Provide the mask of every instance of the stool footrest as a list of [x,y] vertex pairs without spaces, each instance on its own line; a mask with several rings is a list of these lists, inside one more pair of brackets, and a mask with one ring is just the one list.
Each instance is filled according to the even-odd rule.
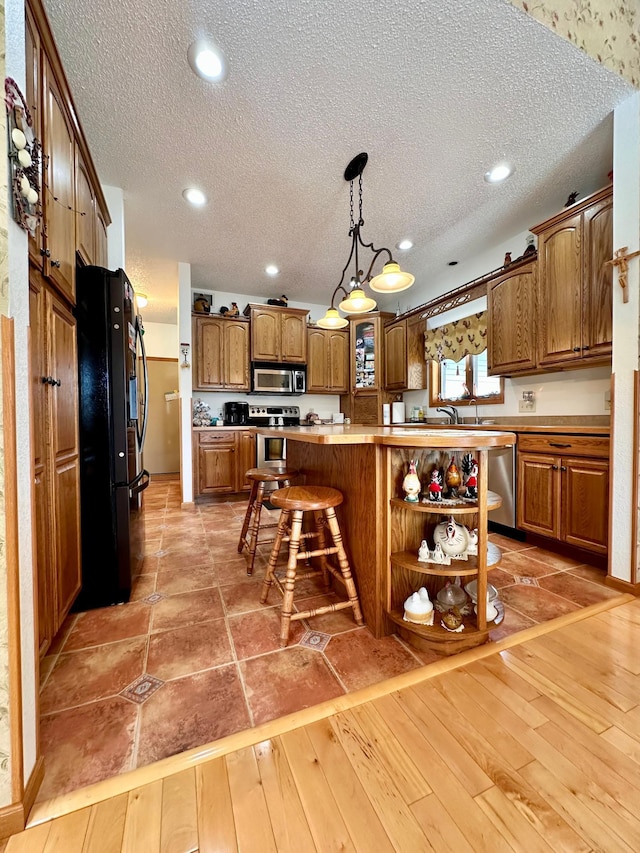
[[337,611],[348,608],[352,608],[352,603],[347,600],[324,606],[291,614],[291,621],[294,621],[315,616]]
[[339,549],[335,546],[311,551],[299,551],[297,555],[298,560],[313,558],[312,557],[333,555],[337,553]]

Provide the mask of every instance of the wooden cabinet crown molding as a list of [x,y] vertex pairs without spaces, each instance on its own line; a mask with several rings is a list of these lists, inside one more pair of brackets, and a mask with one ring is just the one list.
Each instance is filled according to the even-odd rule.
[[76,111],[67,77],[62,64],[48,18],[41,0],[27,0],[26,6],[33,18],[40,37],[40,45],[46,54],[53,74],[64,98],[74,134],[96,194],[96,202],[107,225],[111,224],[111,220],[98,175],[90,153],[90,150]]

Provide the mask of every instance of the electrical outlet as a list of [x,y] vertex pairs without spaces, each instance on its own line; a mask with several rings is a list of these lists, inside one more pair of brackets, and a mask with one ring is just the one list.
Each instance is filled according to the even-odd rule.
[[605,411],[610,411],[611,409],[611,394],[610,390],[608,390],[604,392],[604,407]]
[[534,413],[536,409],[535,399],[530,400],[521,399],[519,402],[519,413]]

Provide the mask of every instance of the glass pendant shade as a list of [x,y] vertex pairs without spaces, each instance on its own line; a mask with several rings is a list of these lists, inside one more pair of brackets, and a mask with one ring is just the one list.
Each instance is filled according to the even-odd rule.
[[328,308],[325,316],[318,320],[317,324],[320,328],[329,329],[338,329],[346,327],[348,324],[348,320],[340,316],[336,308]]
[[382,272],[370,280],[369,284],[372,290],[377,292],[388,293],[400,292],[411,287],[415,280],[413,275],[400,269],[399,264],[395,262],[390,262],[384,265]]
[[339,308],[346,313],[354,314],[365,313],[376,309],[376,301],[366,296],[361,287],[356,287],[351,291],[346,299],[339,303]]

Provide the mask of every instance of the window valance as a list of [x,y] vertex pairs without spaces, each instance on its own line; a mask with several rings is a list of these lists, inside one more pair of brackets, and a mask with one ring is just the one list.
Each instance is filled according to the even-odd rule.
[[477,355],[483,352],[487,347],[487,314],[486,310],[432,329],[428,329],[425,333],[425,360],[443,361],[447,359],[458,362],[468,355]]

